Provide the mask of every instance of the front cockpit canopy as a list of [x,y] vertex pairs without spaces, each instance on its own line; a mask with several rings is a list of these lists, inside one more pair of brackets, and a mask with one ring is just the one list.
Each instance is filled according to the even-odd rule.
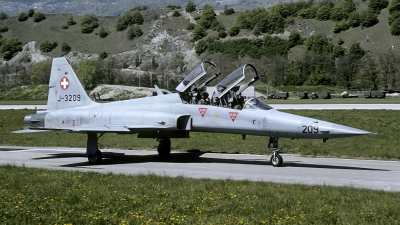
[[257,98],[251,98],[247,100],[244,106],[244,109],[261,110],[270,110],[274,108],[272,107],[261,100]]

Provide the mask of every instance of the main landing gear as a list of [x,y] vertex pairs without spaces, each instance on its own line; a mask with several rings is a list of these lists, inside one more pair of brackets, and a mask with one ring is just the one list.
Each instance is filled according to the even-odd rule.
[[160,157],[166,157],[170,156],[171,148],[171,142],[169,138],[164,138],[162,139],[158,139],[156,140],[160,143],[159,144],[157,148],[158,153]]
[[103,133],[98,137],[97,138],[97,133],[88,133],[86,156],[88,157],[88,160],[90,164],[100,164],[102,161],[102,154],[100,150],[98,148],[98,139],[104,135],[104,133]]
[[282,157],[279,153],[280,149],[277,147],[279,146],[278,141],[279,138],[277,137],[270,137],[268,145],[268,148],[274,148],[273,153],[270,159],[270,161],[273,166],[274,167],[278,167],[282,166],[283,162],[283,158]]

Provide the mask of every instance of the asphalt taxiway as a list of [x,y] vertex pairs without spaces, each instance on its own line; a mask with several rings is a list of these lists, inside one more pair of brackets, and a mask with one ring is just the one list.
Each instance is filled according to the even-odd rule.
[[84,148],[60,148],[14,147],[0,146],[0,165],[11,165],[73,171],[135,175],[140,174],[154,174],[173,177],[180,176],[195,178],[224,179],[259,181],[296,184],[342,186],[390,191],[400,191],[400,161],[365,160],[329,158],[301,157],[293,154],[282,154],[284,162],[283,167],[272,167],[269,161],[270,155],[231,154],[217,153],[207,153],[195,151],[189,152],[172,152],[170,158],[164,160],[158,156],[156,151],[107,149],[103,150],[103,164],[99,165],[88,164]]

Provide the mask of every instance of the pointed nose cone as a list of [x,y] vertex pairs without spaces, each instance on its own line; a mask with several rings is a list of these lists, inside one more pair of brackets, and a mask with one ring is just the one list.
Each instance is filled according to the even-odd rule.
[[337,124],[336,124],[332,126],[329,133],[335,137],[348,137],[364,135],[372,134],[371,132],[354,128]]

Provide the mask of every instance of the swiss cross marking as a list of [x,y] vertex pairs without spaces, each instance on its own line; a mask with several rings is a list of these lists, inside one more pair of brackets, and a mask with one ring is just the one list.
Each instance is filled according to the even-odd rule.
[[238,114],[238,112],[229,112],[229,116],[231,117],[232,121],[233,122],[234,122]]
[[67,90],[69,86],[70,82],[69,84],[69,79],[67,77],[63,77],[60,82],[60,85],[63,90]]
[[204,117],[205,114],[207,110],[207,108],[199,108],[199,111],[202,117]]

